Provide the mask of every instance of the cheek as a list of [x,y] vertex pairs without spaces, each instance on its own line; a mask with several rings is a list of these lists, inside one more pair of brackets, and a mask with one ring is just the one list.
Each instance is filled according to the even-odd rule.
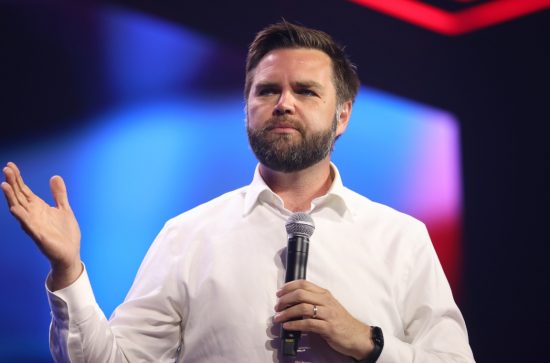
[[252,103],[248,105],[247,112],[247,124],[254,126],[261,121],[262,116],[263,112],[262,113],[262,108],[257,105],[253,103]]

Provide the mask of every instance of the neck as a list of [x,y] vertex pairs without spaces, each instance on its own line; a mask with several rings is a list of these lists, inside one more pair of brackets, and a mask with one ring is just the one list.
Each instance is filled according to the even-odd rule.
[[312,200],[327,193],[332,184],[333,174],[330,165],[330,160],[327,158],[320,162],[306,169],[295,172],[287,173],[277,171],[270,169],[264,165],[260,165],[260,174],[268,186],[283,200],[285,208],[293,212],[308,211],[310,208]]

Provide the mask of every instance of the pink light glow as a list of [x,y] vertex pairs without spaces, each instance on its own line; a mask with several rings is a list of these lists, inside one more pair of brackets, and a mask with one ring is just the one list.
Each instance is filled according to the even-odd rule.
[[456,12],[449,12],[418,1],[404,0],[348,0],[405,21],[445,35],[456,36],[491,26],[550,7],[550,0],[507,0],[491,1]]

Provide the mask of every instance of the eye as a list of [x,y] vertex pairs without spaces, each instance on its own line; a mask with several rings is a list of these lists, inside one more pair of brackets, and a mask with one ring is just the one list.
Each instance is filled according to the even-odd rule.
[[305,89],[301,89],[297,90],[297,93],[301,95],[308,96],[317,96],[317,93],[307,88],[303,88]]
[[270,96],[275,94],[278,93],[277,89],[271,87],[267,87],[265,88],[259,88],[256,93],[257,96]]

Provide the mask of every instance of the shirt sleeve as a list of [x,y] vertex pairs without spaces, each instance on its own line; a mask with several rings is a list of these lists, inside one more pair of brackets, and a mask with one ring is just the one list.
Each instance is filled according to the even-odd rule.
[[87,273],[86,268],[74,283],[63,289],[53,292],[47,289],[48,298],[52,314],[50,330],[50,349],[55,362],[102,362],[115,363],[138,362],[175,362],[182,342],[181,313],[176,302],[183,300],[174,277],[174,260],[167,249],[158,246],[163,243],[165,233],[161,232],[151,247],[124,302],[117,307],[109,321],[96,302]]
[[50,348],[54,362],[87,362],[91,361],[116,362],[129,362],[117,347],[115,339],[105,316],[97,304],[90,283],[85,267],[83,272],[74,283],[63,289],[51,292],[46,285],[48,299],[52,314],[52,319],[50,327]]
[[404,338],[401,339],[391,335],[384,335],[384,347],[377,363],[429,363],[433,362],[474,363],[473,355],[469,345],[465,323],[461,313],[454,301],[450,287],[425,227],[422,223],[413,235],[410,263],[400,298],[402,315],[404,327]]

